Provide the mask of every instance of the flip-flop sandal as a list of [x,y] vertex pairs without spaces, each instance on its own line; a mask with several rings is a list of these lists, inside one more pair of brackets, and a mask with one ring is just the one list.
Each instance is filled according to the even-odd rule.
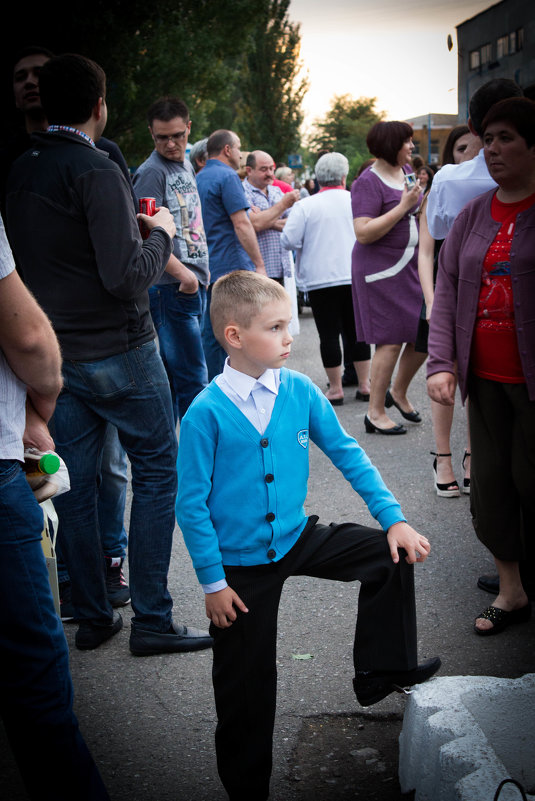
[[478,635],[485,636],[493,635],[500,632],[510,625],[529,621],[531,616],[531,605],[529,604],[519,609],[507,611],[491,605],[485,609],[482,613],[477,616],[476,620],[482,618],[490,621],[493,624],[491,629],[479,629],[474,625],[474,630]]

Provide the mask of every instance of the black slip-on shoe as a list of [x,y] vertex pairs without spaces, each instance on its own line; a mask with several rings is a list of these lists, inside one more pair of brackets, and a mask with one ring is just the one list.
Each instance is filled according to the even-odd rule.
[[142,628],[137,625],[132,627],[130,637],[130,650],[135,656],[154,655],[165,653],[178,653],[195,651],[210,648],[213,644],[213,640],[207,631],[201,630],[187,626],[182,626],[172,623],[168,632],[162,633]]
[[[497,574],[492,575],[490,574],[478,576],[477,587],[489,593],[498,596],[500,587],[499,578]],[[526,593],[530,601],[535,601],[535,587],[532,582],[529,583],[523,579],[523,585]],[[521,579],[523,574],[521,570]]]
[[487,592],[495,595],[499,595],[499,577],[496,573],[495,575],[481,575],[478,579],[477,583],[477,587]]
[[75,636],[75,644],[78,649],[83,650],[88,650],[95,649],[119,631],[120,631],[123,625],[122,617],[119,613],[114,611],[112,622],[108,624],[101,625],[96,623],[86,622],[81,622]]
[[416,684],[423,683],[433,676],[439,669],[441,665],[440,657],[435,657],[422,662],[414,670],[395,672],[381,672],[375,671],[358,673],[353,680],[354,689],[358,702],[363,706],[368,706],[377,703],[393,692],[407,692],[408,688]]

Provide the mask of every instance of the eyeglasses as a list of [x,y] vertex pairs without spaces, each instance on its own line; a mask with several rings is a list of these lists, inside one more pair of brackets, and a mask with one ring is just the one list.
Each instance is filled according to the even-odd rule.
[[153,138],[157,144],[167,144],[167,142],[171,141],[175,144],[179,144],[186,136],[188,132],[188,127],[181,132],[176,133],[171,135],[153,134]]

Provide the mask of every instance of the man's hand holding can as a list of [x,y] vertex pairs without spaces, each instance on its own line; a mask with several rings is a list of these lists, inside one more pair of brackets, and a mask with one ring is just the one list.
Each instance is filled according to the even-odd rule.
[[161,227],[167,232],[171,239],[176,235],[176,227],[172,215],[166,207],[156,207],[155,198],[139,198],[140,212],[137,216],[139,223],[141,235],[145,240],[149,235],[151,230],[156,227]]

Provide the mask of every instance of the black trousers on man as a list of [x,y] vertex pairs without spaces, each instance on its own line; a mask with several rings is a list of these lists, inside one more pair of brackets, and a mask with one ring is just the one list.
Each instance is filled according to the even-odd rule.
[[218,721],[216,732],[216,749],[219,774],[231,801],[263,801],[268,798],[272,759],[272,743],[276,698],[276,643],[278,606],[284,582],[289,576],[303,575],[343,581],[358,580],[362,583],[359,596],[354,648],[354,670],[413,670],[417,665],[416,630],[413,567],[405,562],[405,552],[401,550],[399,564],[393,564],[385,532],[351,523],[322,525],[314,515],[309,520],[298,542],[282,560],[271,564],[248,567],[225,566],[227,582],[249,609],[249,613],[239,613],[236,621],[227,630],[211,626],[210,632],[214,638],[213,680]]

